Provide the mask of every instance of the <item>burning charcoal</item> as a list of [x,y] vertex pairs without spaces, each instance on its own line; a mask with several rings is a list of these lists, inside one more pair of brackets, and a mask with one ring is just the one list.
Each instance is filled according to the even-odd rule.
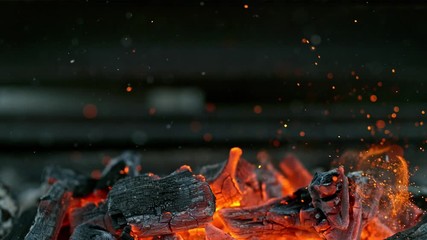
[[70,218],[70,227],[72,232],[77,226],[78,226],[89,221],[94,218],[105,215],[107,211],[106,207],[104,212],[96,204],[92,203],[89,203],[84,206],[75,208],[71,207]]
[[386,226],[376,217],[373,218],[373,219],[369,221],[362,231],[360,239],[363,240],[381,240],[385,239],[390,236],[394,233],[391,229]]
[[422,220],[416,225],[404,231],[398,233],[386,239],[389,240],[423,240],[427,239],[427,216],[424,216]]
[[12,198],[11,193],[7,187],[1,183],[0,184],[0,239],[1,239],[7,235],[12,229],[14,223],[14,219],[17,217],[18,211],[18,207],[17,203],[13,197]]
[[51,185],[48,191],[40,200],[37,213],[34,222],[25,238],[29,240],[36,239],[40,240],[47,239],[56,239],[61,228],[62,223],[69,206],[74,188],[87,178],[77,174],[73,171],[68,169],[64,169],[57,167],[50,167],[45,170],[44,178],[47,183]]
[[71,189],[72,188],[73,190],[76,186],[84,184],[87,180],[86,176],[81,175],[70,169],[61,168],[57,166],[53,166],[45,168],[43,176],[43,179],[45,183],[52,184],[58,181],[60,181],[66,186]]
[[72,209],[70,216],[70,227],[72,232],[77,226],[85,223],[87,224],[96,225],[105,229],[111,232],[114,232],[114,228],[112,226],[111,220],[107,213],[107,205],[103,203],[99,204],[98,206],[92,203],[89,203],[84,206],[80,208]]
[[157,180],[150,179],[144,176],[120,179],[112,188],[108,196],[108,213],[111,217],[115,228],[121,228],[129,224],[132,228],[132,232],[140,237],[163,235],[198,227],[202,227],[212,220],[215,209],[215,200],[212,192],[202,176],[192,174],[191,170],[188,166],[184,166],[170,175]]
[[190,229],[186,231],[181,232],[177,233],[184,239],[193,240],[206,240],[206,232],[204,227],[200,228],[196,228]]
[[236,238],[234,238],[220,229],[211,224],[209,224],[205,227],[206,233],[206,240],[233,240]]
[[183,238],[178,234],[175,233],[173,234],[164,235],[153,237],[152,240],[183,240]]
[[89,178],[70,169],[63,168],[56,166],[52,166],[44,168],[43,179],[44,183],[51,184],[55,183],[57,181],[62,181],[67,187],[73,191],[73,196],[78,196],[87,195],[88,193],[93,191],[94,185],[94,180]]
[[[342,167],[323,173],[316,173],[309,187],[298,190],[292,196],[270,201],[261,206],[242,208],[226,208],[218,211],[226,226],[234,235],[244,239],[255,237],[262,239],[268,239],[282,237],[293,239],[301,238],[328,239],[340,239],[344,240],[359,239],[363,227],[371,220],[378,209],[379,200],[381,196],[381,188],[371,188],[374,184],[372,179],[364,176],[360,173],[352,173],[349,178],[344,175],[344,169]],[[366,200],[366,196],[371,197],[370,201]]]
[[223,161],[225,162],[210,165],[206,165],[200,168],[202,169],[199,170],[199,174],[203,175],[205,177],[206,181],[211,182],[215,180],[221,173],[221,172],[224,168],[227,161]]
[[403,149],[396,145],[380,145],[371,147],[368,151],[358,152],[354,152],[350,151],[343,154],[337,163],[347,166],[350,169],[361,171],[373,177],[379,184],[384,191],[380,198],[379,209],[376,215],[380,221],[394,232],[402,231],[415,225],[421,218],[423,211],[410,201],[410,194],[408,189],[409,181],[409,173],[408,164],[403,156]]
[[34,220],[34,222],[25,238],[27,240],[31,240],[35,239],[42,240],[47,240],[56,239],[60,230],[62,222],[64,218],[71,199],[72,193],[62,181],[56,181],[51,187],[44,197],[42,197],[39,205],[37,214]]
[[322,213],[309,206],[311,199],[309,192],[305,189],[300,189],[291,196],[279,199],[271,200],[263,205],[253,207],[237,208],[225,208],[218,211],[226,226],[231,232],[235,236],[239,239],[258,239],[262,240],[273,239],[296,239],[306,237],[306,238],[321,239],[314,227],[316,222],[315,215]]
[[334,169],[330,171],[322,173],[316,172],[311,183],[308,188],[309,192],[312,197],[313,206],[316,208],[321,209],[326,218],[327,222],[333,227],[347,231],[350,224],[350,199],[348,185],[348,178],[344,174],[344,170],[341,166],[339,169]]
[[131,235],[131,227],[128,225],[129,226],[125,226],[123,229],[122,233],[120,235],[120,240],[134,240],[134,239]]
[[106,230],[96,225],[86,224],[82,224],[76,228],[70,238],[70,240],[86,240],[90,239],[105,240],[116,240],[116,238],[110,233]]
[[292,155],[288,155],[281,161],[280,166],[280,168],[286,177],[292,185],[293,189],[298,189],[309,185],[313,177],[312,176],[299,160],[299,159]]
[[242,197],[242,194],[239,188],[239,185],[235,178],[237,165],[242,154],[242,150],[239,148],[231,148],[228,161],[226,162],[221,170],[216,176],[213,180],[209,181],[209,184],[216,198],[216,204],[218,209],[224,207],[239,205]]
[[379,202],[382,192],[381,187],[373,188],[376,184],[372,178],[362,176],[362,172],[349,174],[349,178],[344,175],[344,167],[340,167],[323,173],[316,173],[308,189],[312,198],[312,203],[315,208],[320,210],[325,217],[324,222],[315,226],[316,230],[327,239],[360,239],[361,233],[366,224],[371,220],[378,209]]
[[242,198],[240,202],[240,206],[246,207],[247,206],[253,206],[261,204],[265,199],[265,195],[262,190],[261,184],[258,180],[258,177],[256,173],[256,166],[250,163],[243,159],[240,159],[237,167],[235,176],[238,183],[239,188],[242,194]]
[[97,183],[96,189],[105,189],[112,186],[119,180],[127,176],[131,176],[131,177],[139,175],[140,161],[140,155],[135,153],[128,151],[122,154],[116,158],[112,159],[108,165],[107,165],[103,171],[101,179]]
[[265,195],[264,199],[268,199],[282,197],[282,196],[291,195],[294,191],[289,181],[282,175],[277,171],[271,162],[266,152],[261,152],[257,155],[260,164],[256,170],[256,172],[259,181],[262,187],[262,191]]

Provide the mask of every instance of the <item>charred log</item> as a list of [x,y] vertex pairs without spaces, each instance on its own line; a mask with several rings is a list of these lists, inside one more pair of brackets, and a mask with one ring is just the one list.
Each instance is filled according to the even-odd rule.
[[243,208],[225,208],[220,210],[219,214],[223,220],[227,228],[236,236],[240,239],[249,239],[253,238],[262,239],[298,239],[298,237],[310,237],[314,239],[322,239],[314,228],[316,221],[314,217],[317,214],[321,214],[307,204],[311,202],[311,197],[306,189],[300,189],[291,196],[275,200],[271,200],[265,204],[260,206]]
[[80,208],[77,208],[71,211],[70,216],[70,227],[72,231],[78,226],[82,224],[87,224],[96,225],[105,229],[111,232],[114,232],[112,225],[111,219],[107,213],[107,205],[103,203],[98,205],[92,204],[94,203],[90,203]]
[[[228,160],[221,163],[204,166],[200,169],[199,173],[204,176],[212,188],[217,198],[217,208],[233,206],[240,202],[240,206],[252,206],[257,205],[264,201],[267,194],[263,193],[261,184],[256,173],[256,166],[250,163],[244,159],[240,158],[241,152],[242,151],[236,148],[234,152],[230,152],[230,156]],[[236,152],[239,157],[233,157]]]
[[56,239],[61,228],[62,223],[66,214],[71,201],[73,189],[87,179],[83,176],[78,174],[71,170],[57,167],[50,167],[45,169],[44,180],[51,185],[48,191],[40,200],[36,216],[34,222],[25,238],[26,239],[36,239],[41,240],[46,239]]
[[129,224],[132,226],[132,232],[142,237],[170,234],[198,227],[202,227],[211,221],[215,210],[215,203],[214,196],[207,183],[202,176],[197,176],[193,175],[189,167],[185,166],[168,176],[157,180],[150,179],[145,176],[139,176],[131,178],[125,178],[118,181],[111,190],[108,196],[108,213],[112,219],[113,225],[116,229],[121,228]]
[[[239,204],[242,197],[242,193],[239,188],[239,185],[236,179],[236,169],[243,151],[239,148],[232,148],[229,154],[229,158],[225,164],[221,165],[214,166],[210,168],[203,171],[204,172],[210,172],[209,176],[210,178],[209,184],[215,196],[216,200],[216,204],[217,208],[227,207]],[[215,169],[219,170],[218,169],[222,166],[221,170],[217,174],[213,173]],[[213,179],[212,176],[216,176]]]
[[313,177],[299,160],[299,159],[292,155],[288,155],[282,160],[280,164],[280,168],[286,177],[292,185],[294,189],[298,189],[309,185]]
[[46,195],[41,198],[36,216],[34,222],[25,238],[27,240],[37,239],[40,240],[49,240],[56,239],[60,230],[62,222],[64,218],[71,200],[72,192],[68,188],[62,181],[57,181],[59,182],[54,183]]
[[70,169],[61,168],[57,166],[53,166],[45,168],[43,176],[43,182],[50,184],[52,184],[58,181],[62,182],[64,186],[72,190],[77,186],[82,185],[86,182],[88,178],[85,176],[81,174],[79,174],[74,171]]
[[288,179],[287,179],[279,172],[275,168],[271,162],[268,155],[264,152],[258,153],[258,159],[260,164],[258,168],[256,168],[256,173],[264,194],[265,195],[264,199],[268,199],[281,197],[285,196],[290,195],[297,189],[294,189]]
[[240,190],[242,194],[242,198],[240,202],[240,206],[246,207],[247,206],[253,206],[258,205],[265,201],[266,194],[263,192],[262,185],[259,181],[258,176],[256,173],[256,166],[243,159],[240,159],[236,169],[236,173],[235,176]]
[[110,233],[106,230],[96,225],[86,224],[82,224],[76,228],[70,238],[70,240],[86,240],[90,239],[105,240],[116,240],[116,238]]
[[139,175],[140,167],[140,157],[137,153],[129,152],[125,152],[116,158],[112,159],[108,165],[105,168],[102,174],[101,179],[97,182],[96,187],[98,189],[106,189],[112,186],[119,180],[127,176],[133,177]]
[[125,226],[123,229],[121,234],[120,235],[120,240],[134,240],[134,239],[131,235],[131,227],[129,226]]
[[[344,175],[344,169],[342,167],[326,172],[316,174],[308,188],[300,189],[291,196],[269,202],[261,206],[242,208],[226,208],[218,211],[228,229],[235,235],[243,239],[254,237],[261,239],[297,239],[301,237],[350,240],[359,239],[363,228],[373,217],[377,211],[381,193],[380,188],[373,188],[373,180],[358,173],[352,173],[348,177]],[[368,203],[365,195],[371,197]]]

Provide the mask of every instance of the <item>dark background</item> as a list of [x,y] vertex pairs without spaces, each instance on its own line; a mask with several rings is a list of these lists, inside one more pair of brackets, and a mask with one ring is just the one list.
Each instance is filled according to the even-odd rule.
[[[141,153],[144,171],[167,173],[184,164],[197,166],[224,160],[231,146],[243,147],[245,159],[255,160],[257,151],[266,149],[277,162],[288,152],[296,154],[310,170],[324,167],[348,149],[363,150],[383,139],[404,146],[412,170],[419,168],[412,179],[418,184],[426,184],[426,115],[421,111],[427,111],[426,47],[427,41],[426,25],[427,5],[421,2],[369,1],[360,2],[338,1],[297,2],[293,1],[184,1],[180,3],[166,1],[78,2],[21,1],[0,3],[0,175],[2,180],[12,185],[22,181],[38,180],[44,165],[56,164],[75,168],[85,172],[101,167],[103,159],[115,156],[127,148]],[[375,102],[370,101],[371,94],[378,98]]]

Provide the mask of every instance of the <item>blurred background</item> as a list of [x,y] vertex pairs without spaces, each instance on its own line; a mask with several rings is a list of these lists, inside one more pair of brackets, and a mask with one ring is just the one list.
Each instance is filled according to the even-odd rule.
[[311,170],[328,167],[330,163],[348,150],[365,150],[372,144],[387,141],[404,147],[416,184],[426,184],[427,158],[425,151],[427,140],[425,121],[427,108],[426,47],[427,38],[426,25],[427,4],[414,2],[368,1],[358,4],[348,1],[315,1],[310,3],[293,1],[235,1],[231,3],[204,0],[173,2],[158,1],[120,2],[110,1],[64,2],[34,1],[0,2],[0,179],[13,187],[23,187],[22,183],[38,184],[43,167],[52,164],[70,167],[88,173],[97,168],[102,168],[102,162],[126,150],[138,151],[142,156],[143,170],[163,174],[170,172],[185,163],[194,167],[226,160],[230,146],[240,146],[244,151],[244,158],[255,161],[258,151],[266,150],[277,164],[285,154],[294,153]]

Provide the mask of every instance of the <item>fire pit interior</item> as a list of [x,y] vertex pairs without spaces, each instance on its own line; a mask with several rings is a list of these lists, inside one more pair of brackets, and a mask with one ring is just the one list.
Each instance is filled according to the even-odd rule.
[[0,148],[0,239],[104,239],[125,240],[158,239],[349,239],[427,239],[425,211],[427,191],[425,153],[427,131],[424,125],[427,107],[424,46],[427,39],[424,23],[427,5],[414,2],[405,4],[388,3],[312,2],[252,1],[232,2],[197,1],[181,3],[152,1],[136,2],[61,2],[16,1],[0,3]]

